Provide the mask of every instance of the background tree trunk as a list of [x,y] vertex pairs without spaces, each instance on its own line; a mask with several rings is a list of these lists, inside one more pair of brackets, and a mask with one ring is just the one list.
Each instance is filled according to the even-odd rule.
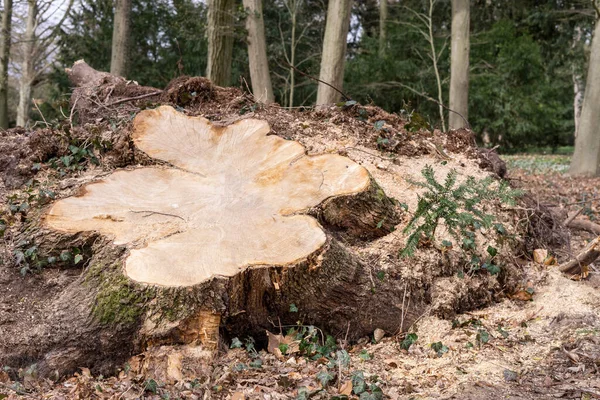
[[208,5],[208,26],[207,30],[208,40],[208,53],[207,70],[206,75],[215,85],[222,86],[228,86],[230,82],[231,69],[233,50],[233,38],[232,29],[234,8],[235,4],[234,0],[209,0]]
[[11,37],[11,25],[13,1],[11,0],[4,0],[4,11],[2,17],[2,22],[0,48],[0,128],[7,129],[9,125],[8,116],[8,65],[10,53]]
[[[350,15],[352,0],[330,0],[328,6],[327,17],[322,56],[319,79],[341,90],[343,85],[345,56],[350,19]],[[338,102],[340,98],[340,94],[332,88],[320,82],[318,88],[316,105],[327,104]]]
[[468,119],[468,102],[469,80],[469,58],[470,40],[469,36],[470,28],[470,19],[469,0],[452,0],[451,51],[451,78],[450,83],[449,106],[450,110],[452,110],[449,114],[449,129],[457,129],[465,127],[466,123],[464,119]]
[[131,0],[117,0],[115,8],[113,30],[111,61],[110,73],[116,75],[126,77],[128,65],[129,57],[130,24]]
[[380,0],[379,31],[379,57],[383,58],[385,54],[387,39],[387,32],[386,23],[388,16],[388,5],[387,0]]
[[265,103],[270,103],[274,102],[274,97],[269,70],[266,48],[266,44],[262,6],[262,0],[243,0],[243,4],[247,11],[246,27],[248,32],[248,49],[249,65],[253,95],[258,102]]
[[23,46],[24,51],[23,56],[22,73],[20,85],[20,91],[19,102],[17,112],[17,126],[26,126],[29,120],[29,113],[31,105],[32,84],[35,77],[34,59],[35,41],[35,31],[37,27],[37,17],[38,9],[36,0],[28,0],[28,13],[26,30],[24,38],[25,42]]
[[597,20],[594,35],[592,41],[585,93],[575,146],[575,151],[571,163],[569,173],[572,175],[596,175],[600,174],[600,20]]

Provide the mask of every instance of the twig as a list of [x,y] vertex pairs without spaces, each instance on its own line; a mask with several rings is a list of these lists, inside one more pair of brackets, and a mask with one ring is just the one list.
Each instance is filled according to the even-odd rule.
[[353,100],[343,92],[337,88],[330,84],[315,77],[305,73],[300,70],[294,66],[286,62],[287,66],[295,70],[295,71],[308,78],[324,84],[328,86],[336,91],[341,94],[346,101]]
[[69,118],[69,120],[71,131],[72,132],[74,128],[73,127],[73,117],[75,108],[79,98],[77,97],[74,102],[72,107],[71,108]]
[[47,128],[51,127],[50,126],[47,122],[43,114],[39,108],[36,101],[35,100],[32,102],[34,106],[40,115]]
[[121,99],[108,104],[108,106],[114,106],[122,103],[143,99],[149,97],[150,97],[161,94],[164,90],[157,90],[157,91],[137,96]]

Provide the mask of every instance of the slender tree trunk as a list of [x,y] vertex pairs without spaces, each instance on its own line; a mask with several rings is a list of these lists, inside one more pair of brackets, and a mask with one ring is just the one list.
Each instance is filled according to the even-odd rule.
[[[320,79],[341,90],[343,85],[345,57],[350,19],[350,15],[352,0],[329,0],[320,71]],[[317,105],[334,103],[340,100],[340,94],[332,88],[319,82],[317,96]]]
[[593,40],[592,38],[591,50],[584,98],[579,125],[579,129],[575,145],[575,150],[569,171],[571,175],[600,175],[600,20],[597,20]]
[[382,58],[385,56],[387,40],[387,30],[386,23],[388,16],[388,5],[387,0],[380,0],[379,31],[379,57]]
[[10,52],[11,38],[11,25],[13,2],[12,0],[4,0],[4,11],[2,17],[2,21],[0,45],[0,129],[7,129],[9,125],[8,116],[8,65]]
[[247,11],[246,27],[248,32],[248,50],[250,73],[253,95],[258,102],[266,103],[270,103],[274,102],[274,97],[270,75],[266,47],[266,43],[262,5],[262,0],[243,0],[243,4]]
[[19,102],[17,112],[17,125],[25,127],[29,120],[29,113],[31,105],[32,86],[35,75],[34,61],[35,39],[36,41],[35,31],[37,27],[37,17],[38,9],[36,0],[28,0],[28,12],[26,29],[24,38],[23,53],[22,76],[21,75]]
[[295,60],[296,38],[296,29],[297,21],[296,17],[297,13],[297,4],[295,0],[291,8],[293,11],[291,14],[292,23],[291,28],[290,58],[290,64],[291,64],[289,72],[290,76],[290,88],[288,106],[291,110],[294,104],[295,78]]
[[116,75],[126,77],[129,61],[130,25],[131,21],[130,17],[132,4],[131,0],[116,0],[113,29],[110,73]]
[[[576,62],[573,62],[572,67],[572,74],[574,97],[573,103],[574,119],[574,124],[575,128],[574,132],[574,136],[576,139],[578,131],[582,105],[583,103],[584,91],[583,78],[577,66]],[[575,27],[574,41],[573,39],[572,49],[575,49],[582,38],[582,30],[580,26]]]
[[444,114],[442,82],[441,79],[438,66],[438,55],[436,50],[435,45],[433,30],[433,11],[436,1],[437,0],[430,0],[429,4],[429,8],[428,15],[425,19],[427,21],[428,35],[430,45],[431,57],[433,67],[435,75],[437,85],[438,99],[438,106],[442,128],[442,131],[446,131],[445,119]]
[[235,2],[234,0],[208,0],[208,25],[207,29],[208,41],[208,58],[206,75],[213,83],[219,86],[228,86],[230,81],[233,46],[233,17]]
[[468,116],[469,69],[470,29],[470,19],[469,0],[452,0],[451,51],[451,78],[450,83],[449,106],[450,110],[449,117],[449,129],[457,129],[465,127]]
[[583,102],[584,94],[584,88],[582,82],[583,80],[581,75],[573,71],[572,75],[573,83],[574,98],[573,102],[574,116],[574,124],[575,126],[574,135],[576,139],[578,133]]

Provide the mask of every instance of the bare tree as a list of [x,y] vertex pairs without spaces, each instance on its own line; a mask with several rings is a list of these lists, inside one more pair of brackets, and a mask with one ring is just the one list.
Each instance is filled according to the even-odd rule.
[[[347,44],[347,37],[349,29],[352,0],[329,0],[320,71],[320,80],[326,82],[336,88],[342,89],[344,73],[345,56]],[[333,88],[319,81],[317,95],[316,105],[334,103],[340,100],[340,93]]]
[[[291,108],[295,106],[295,90],[298,86],[308,83],[306,82],[298,84],[296,81],[296,68],[309,61],[320,56],[320,45],[313,40],[312,47],[313,51],[299,60],[297,56],[297,48],[308,36],[309,29],[313,28],[314,20],[303,21],[299,21],[301,14],[302,8],[305,4],[305,0],[282,0],[281,3],[285,8],[290,19],[290,29],[289,36],[285,34],[282,26],[281,15],[278,23],[278,27],[285,64],[278,62],[278,65],[287,70],[287,75],[273,73],[284,82],[279,89],[282,99],[282,105]],[[299,24],[302,24],[302,29],[297,34]]]
[[596,25],[592,41],[585,92],[579,124],[579,128],[575,144],[575,151],[571,163],[569,173],[572,175],[600,175],[600,3],[596,0],[594,3],[597,13]]
[[452,0],[451,50],[451,69],[449,99],[449,107],[452,112],[449,113],[449,129],[457,129],[465,126],[468,115],[469,71],[470,29],[470,17],[469,0]]
[[128,71],[129,57],[130,28],[131,22],[130,16],[132,4],[130,0],[116,0],[113,28],[111,60],[110,73],[119,76],[126,77]]
[[380,0],[379,28],[379,57],[383,58],[385,54],[387,41],[387,29],[386,24],[388,17],[388,5],[387,0]]
[[233,32],[234,12],[235,0],[208,0],[208,13],[207,17],[208,21],[207,31],[208,39],[208,54],[207,69],[206,76],[215,84],[221,86],[227,86],[230,82],[231,68],[233,52]]
[[[19,102],[17,110],[17,126],[27,126],[29,119],[29,113],[31,106],[33,85],[35,81],[53,62],[53,55],[57,48],[54,44],[56,38],[73,5],[74,0],[65,0],[60,4],[52,0],[28,0],[27,21],[21,45],[21,59],[19,97]],[[63,12],[62,16],[56,21],[57,13]]]
[[403,8],[413,14],[419,23],[402,22],[398,22],[404,25],[408,26],[423,36],[429,45],[429,52],[428,56],[431,61],[436,81],[437,91],[437,100],[430,97],[426,94],[403,84],[401,86],[405,86],[412,91],[438,104],[438,108],[439,112],[442,131],[446,131],[444,112],[445,105],[443,99],[442,81],[440,75],[438,65],[438,60],[446,48],[446,41],[438,52],[435,45],[435,39],[433,29],[433,11],[437,0],[429,0],[427,13],[418,12],[408,7]]
[[21,78],[19,94],[19,102],[17,110],[17,126],[26,126],[29,118],[29,113],[31,100],[32,84],[35,73],[34,69],[35,57],[35,31],[37,27],[37,22],[38,6],[36,0],[28,0],[28,10],[26,28],[23,47],[24,51],[24,55],[21,73]]
[[10,52],[11,38],[11,26],[13,2],[12,0],[4,0],[4,11],[2,17],[2,21],[0,45],[0,128],[7,129],[9,124],[8,117],[8,65]]
[[246,26],[248,33],[248,51],[250,74],[253,94],[256,100],[263,103],[270,103],[274,102],[274,95],[269,70],[266,48],[266,42],[262,6],[262,0],[242,0],[247,13]]

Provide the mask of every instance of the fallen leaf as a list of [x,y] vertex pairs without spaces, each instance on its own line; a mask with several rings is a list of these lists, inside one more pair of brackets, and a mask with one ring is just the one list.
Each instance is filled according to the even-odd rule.
[[303,377],[300,373],[293,371],[287,374],[288,378],[292,379],[293,380],[302,380],[303,378]]
[[548,256],[548,250],[544,249],[535,249],[533,252],[533,257],[535,262],[542,265]]
[[241,392],[236,392],[232,394],[231,400],[245,400],[245,395]]
[[398,364],[396,360],[394,359],[387,359],[383,362],[385,362],[385,364],[392,368],[397,368],[398,366]]
[[348,381],[344,382],[340,388],[339,394],[342,395],[350,396],[352,392],[352,388],[353,389],[351,380],[346,380]]
[[285,351],[286,355],[296,354],[299,350],[299,345],[300,341],[295,339],[295,335],[291,334],[286,336],[280,334],[276,335],[268,331],[266,331],[268,338],[267,352],[274,354],[279,360],[283,359],[283,354],[281,350],[282,346],[280,345],[285,345]]
[[376,343],[380,341],[384,336],[385,335],[385,331],[382,329],[378,328],[374,330],[374,340]]
[[533,294],[529,292],[526,290],[521,290],[511,295],[510,298],[514,300],[529,301],[533,300]]

